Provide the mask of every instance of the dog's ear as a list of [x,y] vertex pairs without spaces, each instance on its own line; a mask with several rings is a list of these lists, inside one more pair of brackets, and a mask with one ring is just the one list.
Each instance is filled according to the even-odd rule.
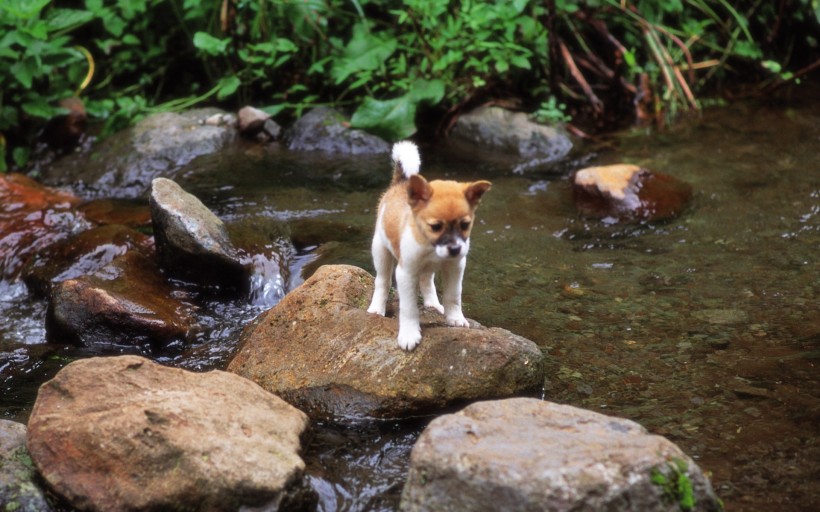
[[478,181],[468,184],[465,188],[464,194],[469,204],[473,207],[477,206],[485,192],[487,192],[491,187],[491,182],[483,180],[482,181]]
[[408,204],[413,208],[429,201],[432,196],[433,191],[428,182],[421,176],[417,174],[409,176],[407,187],[407,194]]

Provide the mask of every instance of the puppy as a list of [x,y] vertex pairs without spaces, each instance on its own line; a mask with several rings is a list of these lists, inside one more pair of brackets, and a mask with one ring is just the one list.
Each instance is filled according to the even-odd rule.
[[[433,308],[444,314],[449,326],[469,327],[461,308],[462,280],[470,244],[469,238],[474,222],[475,211],[484,193],[490,189],[491,183],[485,180],[468,183],[436,180],[429,182],[419,174],[420,160],[418,149],[412,142],[404,141],[394,145],[392,152],[394,166],[392,183],[380,200],[372,248],[372,252],[376,273],[375,288],[368,312],[384,316],[394,265],[399,299],[399,321],[398,344],[403,350],[412,351],[421,341],[418,301],[418,294],[420,289],[424,306]],[[441,271],[443,288],[443,306],[437,296],[434,281],[434,273]]]

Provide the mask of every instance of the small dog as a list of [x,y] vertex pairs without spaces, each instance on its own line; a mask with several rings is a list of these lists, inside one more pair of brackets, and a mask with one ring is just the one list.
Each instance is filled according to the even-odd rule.
[[[463,182],[435,180],[429,182],[419,174],[420,158],[417,146],[407,140],[394,145],[392,152],[394,166],[392,183],[381,198],[372,246],[372,252],[376,273],[375,288],[368,312],[384,316],[394,264],[399,298],[399,321],[398,344],[403,350],[412,351],[421,341],[418,301],[418,293],[420,288],[424,306],[433,308],[444,314],[449,326],[469,327],[461,308],[462,280],[470,244],[469,239],[476,209],[483,195],[492,186],[489,181]],[[434,281],[434,273],[441,270],[443,289],[443,307],[437,296]]]

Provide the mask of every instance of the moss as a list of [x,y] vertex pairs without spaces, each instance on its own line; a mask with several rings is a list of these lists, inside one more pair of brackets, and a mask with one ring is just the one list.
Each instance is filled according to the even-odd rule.
[[667,462],[666,467],[662,469],[656,468],[652,468],[651,479],[652,483],[660,487],[663,491],[663,495],[668,499],[678,504],[680,511],[689,511],[694,510],[696,502],[693,485],[688,475],[688,464],[683,459],[675,458]]

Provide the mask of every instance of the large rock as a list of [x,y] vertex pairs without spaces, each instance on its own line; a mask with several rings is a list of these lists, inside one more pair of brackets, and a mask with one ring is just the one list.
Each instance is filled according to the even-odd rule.
[[419,438],[411,453],[411,466],[402,496],[401,509],[407,511],[469,510],[473,511],[528,510],[537,511],[598,510],[674,511],[684,510],[717,511],[722,507],[709,482],[695,463],[676,446],[665,438],[648,434],[644,428],[631,421],[572,407],[526,398],[474,403],[456,414],[442,416],[432,421]]
[[265,510],[292,509],[305,467],[299,455],[300,437],[308,426],[308,417],[253,383],[225,372],[194,373],[166,367],[134,355],[110,358],[90,358],[71,363],[41,387],[28,424],[28,446],[31,457],[47,484],[76,508],[84,510],[188,510],[231,511],[252,506],[266,506]]
[[526,158],[538,158],[538,163],[553,162],[566,156],[572,148],[572,142],[566,134],[558,128],[533,122],[523,113],[510,111],[499,107],[480,107],[464,115],[460,116],[451,134],[452,139],[485,151],[506,153]]
[[474,323],[472,329],[447,327],[442,315],[427,310],[422,316],[422,342],[411,354],[401,350],[396,341],[398,319],[366,313],[373,290],[373,277],[360,268],[339,265],[323,267],[269,311],[261,315],[243,332],[238,353],[227,369],[248,378],[315,417],[361,416],[390,418],[410,416],[471,400],[512,396],[537,388],[543,384],[543,360],[539,348],[532,342],[502,329],[481,327]]
[[217,153],[236,139],[236,130],[234,126],[205,124],[204,119],[222,111],[215,109],[199,109],[181,113],[162,113],[149,116],[132,127],[106,138],[92,150],[91,158],[86,154],[70,155],[43,169],[42,177],[45,183],[51,185],[70,185],[77,194],[87,198],[111,197],[131,198],[144,196],[148,190],[152,179],[159,176],[168,176],[198,156]]
[[150,249],[149,237],[137,231],[122,225],[113,224],[90,229],[50,245],[47,250],[40,251],[31,258],[23,270],[23,278],[29,289],[43,296],[49,295],[53,284],[91,274],[101,269],[118,257],[133,249]]
[[137,251],[129,251],[95,273],[57,283],[53,287],[46,318],[47,338],[51,342],[75,344],[108,348],[126,346],[148,348],[160,348],[174,342],[183,341],[192,337],[193,319],[193,306],[176,298],[179,293],[166,282],[153,260]]
[[573,175],[573,194],[576,206],[581,214],[588,217],[617,221],[655,221],[668,219],[677,216],[687,207],[692,196],[692,188],[689,184],[671,176],[655,172],[630,164],[615,164],[603,166],[590,167],[579,170]]
[[362,154],[385,153],[389,152],[390,148],[387,142],[376,136],[357,129],[351,129],[348,125],[348,120],[340,113],[330,108],[320,107],[312,110],[303,116],[289,129],[285,133],[283,139],[286,146],[291,150],[316,151],[345,154]]
[[36,483],[36,473],[26,447],[26,425],[19,423],[0,419],[0,510],[20,512],[48,512],[52,509],[43,491]]
[[12,280],[16,279],[29,258],[43,250],[49,245],[67,237],[79,230],[86,229],[90,226],[74,209],[80,199],[68,193],[42,186],[36,182],[20,174],[0,175],[0,280],[5,279]]
[[153,180],[149,201],[151,209],[156,249],[161,266],[170,273],[186,280],[221,289],[247,291],[249,287],[250,272],[243,264],[227,233],[224,223],[194,196],[186,192],[174,182],[164,177]]

